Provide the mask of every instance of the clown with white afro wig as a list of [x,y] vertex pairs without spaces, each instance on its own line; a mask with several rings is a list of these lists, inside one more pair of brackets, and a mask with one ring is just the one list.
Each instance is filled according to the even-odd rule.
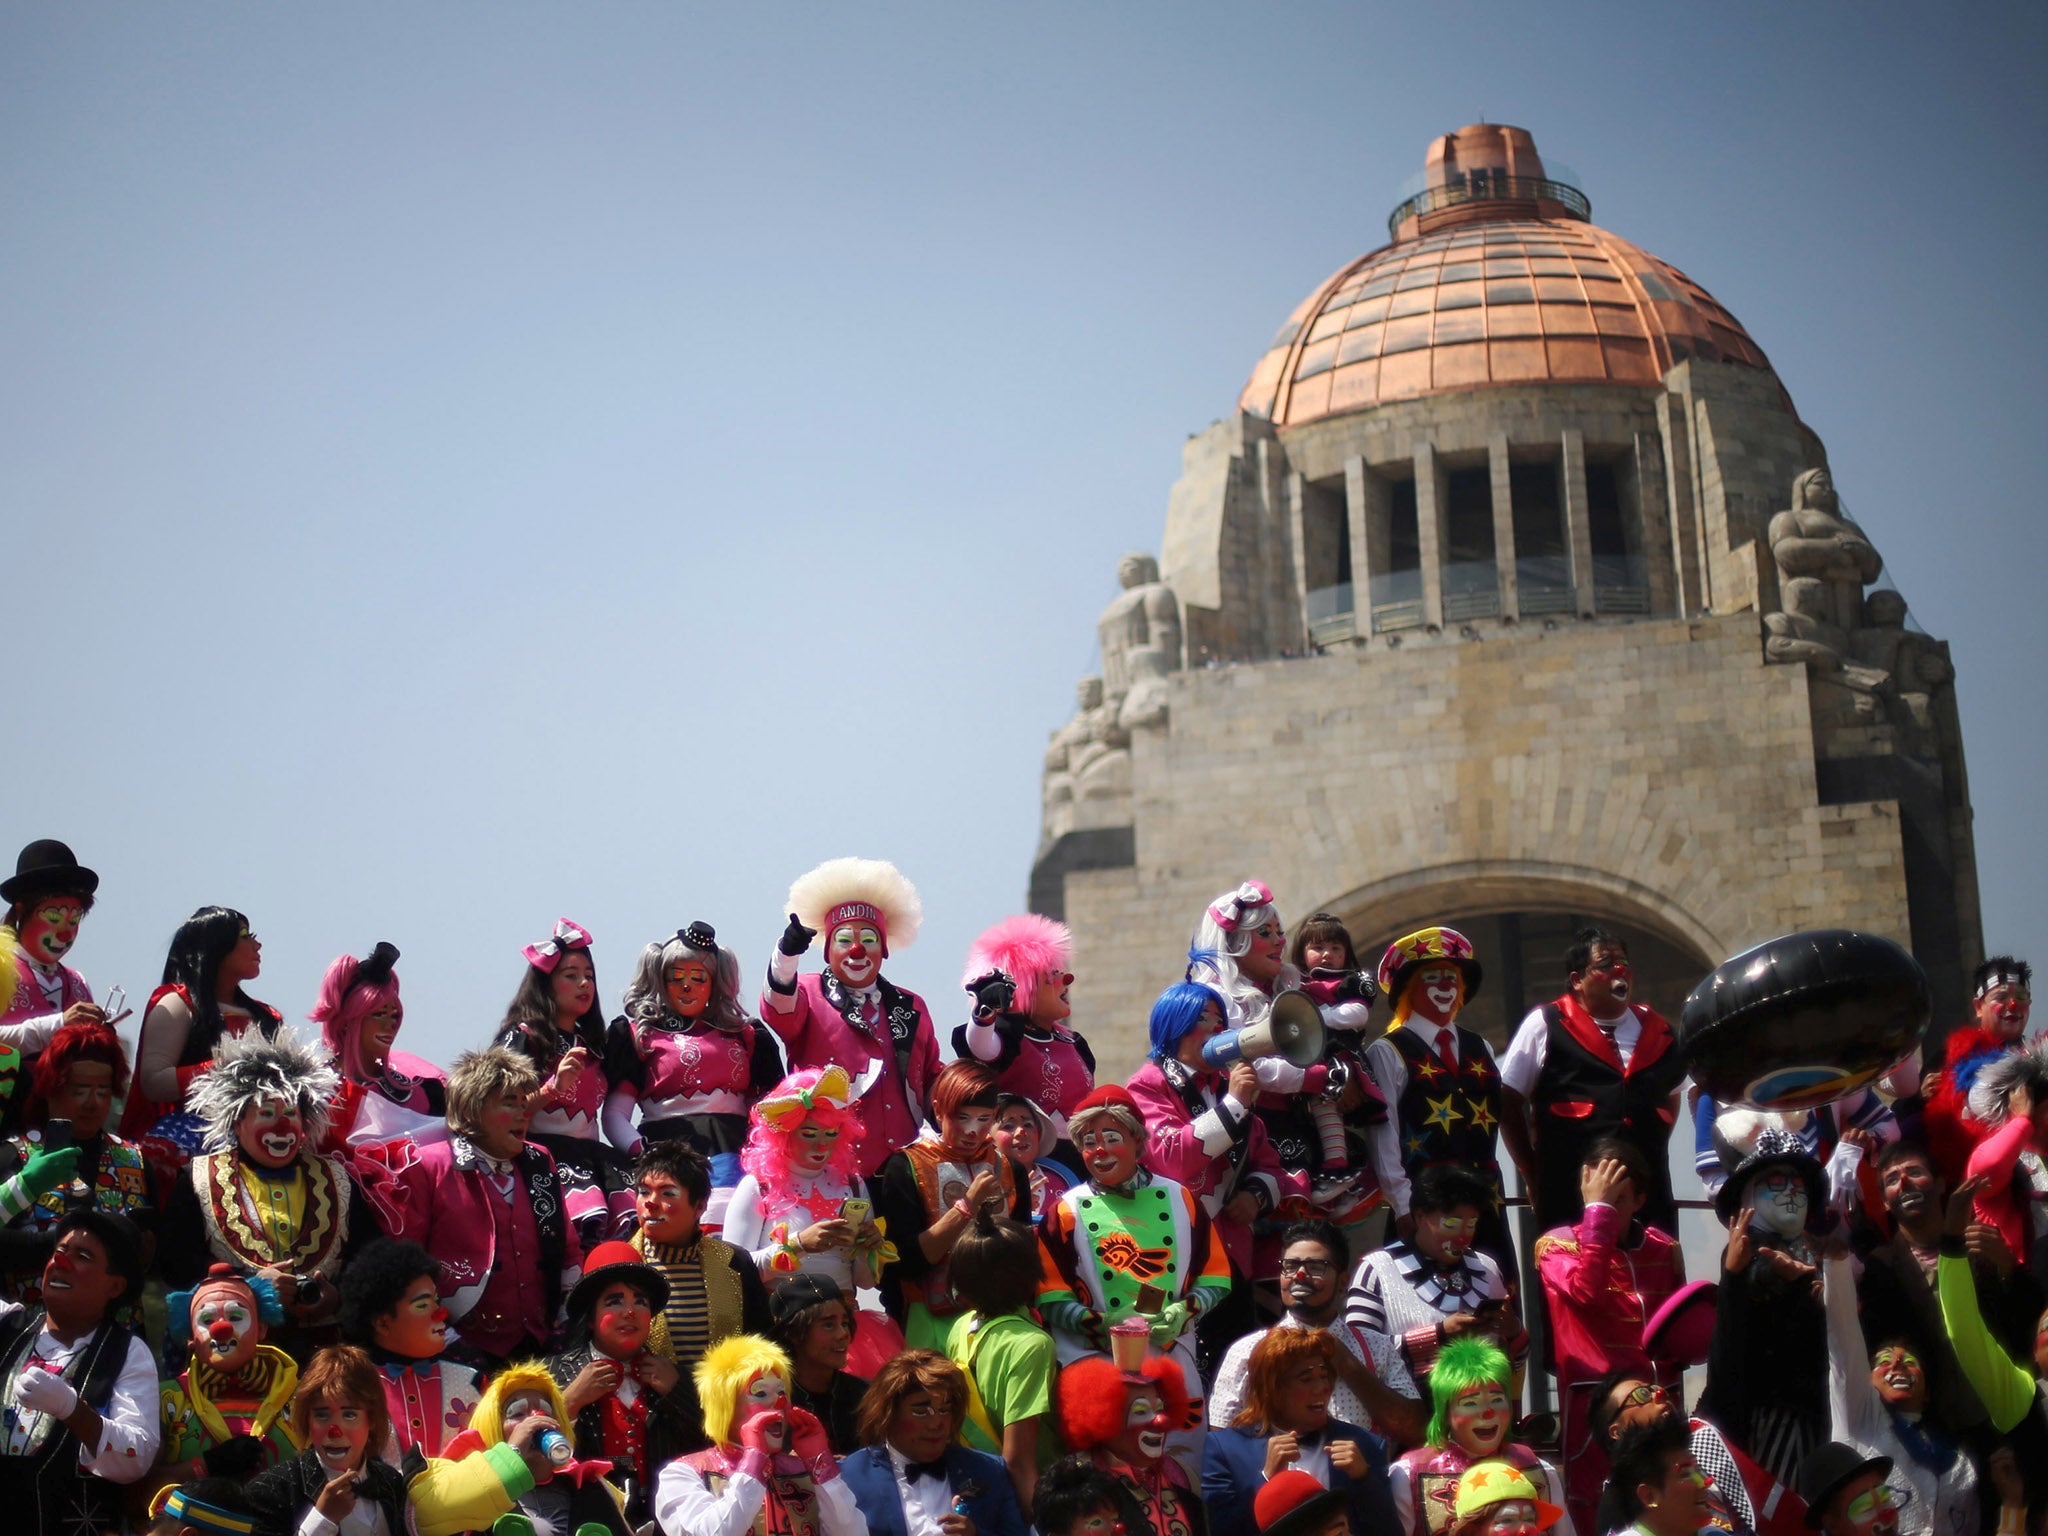
[[338,1306],[337,1276],[344,1254],[375,1229],[343,1161],[318,1151],[341,1079],[318,1046],[292,1029],[267,1038],[253,1030],[217,1045],[209,1068],[187,1091],[187,1108],[203,1126],[205,1151],[191,1162],[164,1211],[159,1265],[172,1286],[189,1286],[205,1274],[210,1263],[226,1261],[244,1274],[276,1272],[283,1303],[299,1326],[320,1322]]
[[1052,1118],[1060,1141],[1067,1139],[1066,1118],[1094,1088],[1094,1057],[1086,1040],[1069,1027],[1072,937],[1065,924],[1040,915],[1024,914],[1003,919],[979,935],[969,951],[961,983],[973,998],[971,1021],[953,1030],[954,1056],[983,1061],[996,1072],[999,1092],[1027,1098]]
[[[840,1065],[850,1073],[864,1126],[860,1174],[871,1177],[890,1152],[917,1140],[932,1084],[942,1066],[930,1013],[922,997],[891,984],[880,972],[885,958],[914,940],[923,915],[916,887],[889,862],[849,857],[827,861],[796,880],[787,897],[788,922],[770,965],[759,1016],[782,1038],[791,1071]],[[827,969],[799,975],[799,960],[822,935]]]

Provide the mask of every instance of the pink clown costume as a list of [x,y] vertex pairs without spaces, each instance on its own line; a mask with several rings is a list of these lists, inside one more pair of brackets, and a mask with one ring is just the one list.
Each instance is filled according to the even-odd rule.
[[589,931],[568,918],[559,918],[549,939],[521,948],[528,969],[493,1042],[531,1059],[541,1080],[527,1136],[554,1159],[564,1211],[585,1249],[630,1230],[635,1206],[624,1160],[601,1139],[601,1119],[607,1099],[604,1013],[598,1001]]
[[773,1033],[748,1016],[738,997],[740,966],[734,951],[719,944],[712,925],[699,921],[644,947],[619,1018],[613,1019],[606,1037],[605,1069],[611,1085],[604,1109],[604,1129],[611,1142],[629,1157],[637,1155],[645,1141],[684,1140],[710,1163],[712,1194],[701,1221],[716,1234],[742,1172],[740,1154],[747,1137],[748,1106],[782,1080],[782,1061]]
[[1066,1118],[1094,1088],[1094,1055],[1085,1039],[1068,1027],[1067,989],[1071,984],[1071,933],[1064,924],[1033,913],[1006,918],[980,934],[970,949],[962,984],[978,998],[973,1018],[953,1031],[953,1056],[981,1060],[996,1071],[998,1092],[1025,1097],[1052,1118],[1057,1141],[1067,1141]]
[[[844,857],[818,866],[794,882],[785,904],[790,920],[771,962],[760,1016],[783,1040],[791,1071],[840,1064],[851,1074],[864,1126],[860,1172],[871,1177],[893,1151],[914,1143],[926,1116],[930,1089],[942,1065],[931,1016],[922,997],[889,983],[880,973],[882,960],[914,940],[923,912],[915,887],[891,863]],[[798,975],[800,957],[822,934],[828,970]]]
[[445,1079],[439,1067],[391,1047],[404,1017],[395,965],[399,953],[395,946],[380,941],[366,959],[343,955],[329,965],[309,1020],[318,1024],[342,1084],[331,1107],[325,1151],[349,1151],[350,1161],[356,1161],[353,1149],[383,1147],[399,1141],[421,1146],[447,1137]]

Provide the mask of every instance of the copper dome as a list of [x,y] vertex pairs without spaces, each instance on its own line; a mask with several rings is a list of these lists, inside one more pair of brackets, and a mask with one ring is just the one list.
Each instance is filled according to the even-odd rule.
[[1674,267],[1586,220],[1588,201],[1553,168],[1546,170],[1525,130],[1478,124],[1432,144],[1423,189],[1393,212],[1394,241],[1340,269],[1297,308],[1256,367],[1240,397],[1240,409],[1286,427],[1442,391],[1537,382],[1656,385],[1674,364],[1692,357],[1767,369],[1762,351],[1713,297]]

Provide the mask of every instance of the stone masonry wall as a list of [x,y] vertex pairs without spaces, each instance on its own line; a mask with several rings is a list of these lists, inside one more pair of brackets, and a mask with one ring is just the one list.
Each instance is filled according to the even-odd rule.
[[1180,973],[1195,918],[1206,901],[1250,874],[1270,881],[1289,923],[1320,906],[1412,927],[1473,904],[1600,912],[1661,932],[1715,961],[1782,931],[1846,925],[1909,941],[1902,843],[1895,804],[1818,804],[1805,668],[1765,666],[1754,614],[1718,618],[1573,625],[1478,642],[1194,670],[1176,675],[1170,726],[1138,733],[1132,762],[1136,865],[1067,875],[1064,912],[1076,935],[1075,1022],[1092,1040],[1106,1081],[1125,1075],[1143,1058],[1150,1000]]

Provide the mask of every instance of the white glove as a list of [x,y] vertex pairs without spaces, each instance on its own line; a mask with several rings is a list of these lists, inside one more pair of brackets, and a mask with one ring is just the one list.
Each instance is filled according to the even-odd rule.
[[61,1419],[68,1417],[75,1409],[79,1400],[76,1389],[53,1372],[32,1365],[23,1371],[16,1385],[16,1400],[22,1407]]
[[1299,1092],[1305,1077],[1305,1070],[1276,1055],[1268,1055],[1254,1060],[1252,1066],[1261,1088],[1267,1092],[1290,1093]]

